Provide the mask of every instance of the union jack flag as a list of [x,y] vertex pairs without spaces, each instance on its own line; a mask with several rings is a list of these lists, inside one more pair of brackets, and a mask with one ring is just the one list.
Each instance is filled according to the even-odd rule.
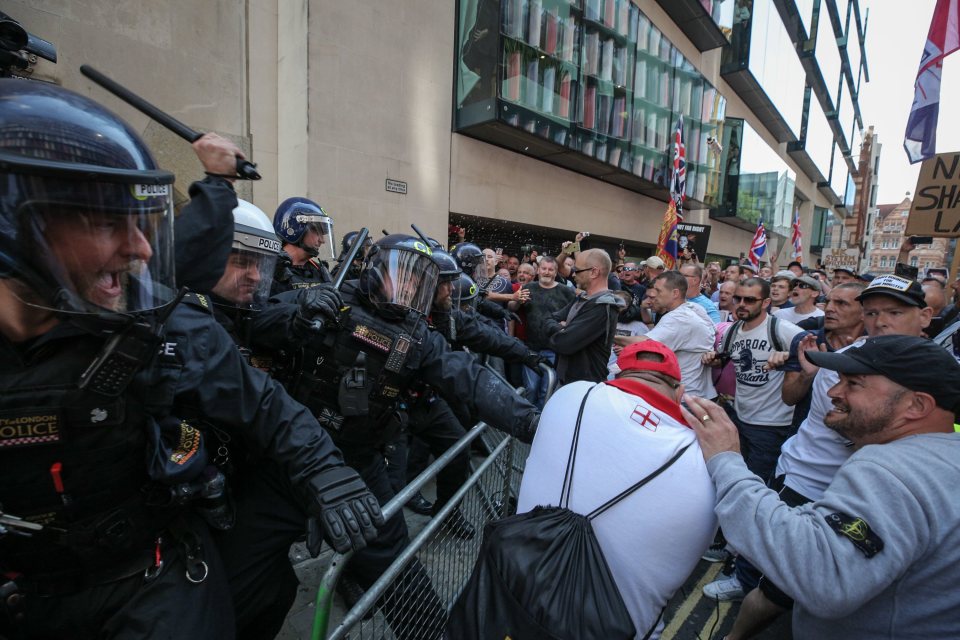
[[673,154],[673,164],[670,188],[671,196],[675,204],[677,218],[678,222],[683,222],[683,202],[685,198],[686,169],[685,154],[685,147],[683,141],[683,116],[680,115],[674,137]]
[[792,227],[792,240],[793,248],[791,256],[795,259],[801,259],[803,251],[802,248],[802,234],[800,226],[799,211],[796,211],[794,221]]
[[915,84],[915,94],[905,133],[904,146],[911,164],[936,155],[936,132],[938,121],[943,58],[960,48],[960,0],[937,0],[917,74]]
[[766,241],[767,239],[765,229],[762,221],[760,221],[751,243],[748,259],[759,270],[760,262],[760,258],[764,255],[766,248]]

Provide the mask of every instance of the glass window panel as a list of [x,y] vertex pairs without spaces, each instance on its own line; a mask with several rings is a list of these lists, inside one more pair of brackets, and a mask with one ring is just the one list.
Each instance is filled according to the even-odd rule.
[[837,93],[841,75],[841,59],[835,36],[830,23],[830,17],[822,6],[819,18],[820,23],[817,33],[815,56],[822,74],[832,102],[836,105]]
[[794,133],[798,135],[801,127],[805,81],[805,73],[790,37],[773,3],[758,1],[753,4],[752,21],[750,35],[749,68]]
[[723,32],[729,36],[729,32],[732,27],[735,1],[731,0],[700,0],[701,4],[713,20]]
[[833,191],[841,200],[844,198],[848,173],[848,169],[844,159],[839,145],[834,145],[833,161],[832,166],[830,180],[830,185]]
[[824,177],[829,176],[831,159],[834,143],[834,134],[819,102],[815,96],[811,96],[808,118],[805,145],[806,151]]
[[854,37],[856,33],[856,29],[852,29],[847,43],[846,50],[848,58],[850,63],[851,75],[854,87],[857,87],[860,75],[860,67],[862,58],[862,54],[858,40]]
[[744,121],[740,154],[736,208],[736,216],[750,223],[755,223],[762,219],[769,229],[789,227],[791,223],[793,208],[796,175],[750,125]]
[[845,136],[848,147],[853,147],[852,131],[849,124],[853,121],[855,115],[853,105],[849,88],[844,85],[839,93],[839,102],[838,117]]
[[809,37],[811,31],[814,0],[795,0],[798,12],[808,37]]
[[[849,0],[835,0],[839,15],[841,28],[844,34],[846,33]],[[822,0],[825,2],[830,0]]]

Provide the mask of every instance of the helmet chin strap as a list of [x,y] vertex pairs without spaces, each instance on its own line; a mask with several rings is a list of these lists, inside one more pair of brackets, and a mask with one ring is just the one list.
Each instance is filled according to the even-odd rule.
[[311,247],[304,244],[302,238],[296,245],[308,254],[311,258],[315,258],[319,256],[319,247]]

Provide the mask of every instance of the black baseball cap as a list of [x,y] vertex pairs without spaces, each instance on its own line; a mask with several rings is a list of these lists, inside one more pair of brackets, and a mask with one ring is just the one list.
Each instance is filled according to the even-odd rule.
[[912,391],[928,393],[934,398],[938,406],[952,412],[960,402],[960,365],[948,350],[928,339],[912,336],[886,335],[867,338],[862,345],[851,347],[841,352],[823,352],[811,350],[805,352],[806,357],[817,366],[849,375],[880,375]]
[[883,275],[873,279],[856,299],[862,302],[865,298],[875,295],[885,295],[899,300],[913,306],[923,308],[927,306],[924,293],[920,284],[914,280],[892,275]]

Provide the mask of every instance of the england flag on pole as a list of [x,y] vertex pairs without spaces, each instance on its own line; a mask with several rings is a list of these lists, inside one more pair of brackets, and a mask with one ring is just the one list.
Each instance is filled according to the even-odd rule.
[[904,147],[911,164],[936,155],[936,133],[938,120],[943,58],[960,48],[960,0],[937,0],[927,39],[922,55],[915,83],[915,94],[905,133]]
[[792,227],[792,240],[793,248],[791,257],[798,260],[802,259],[802,235],[799,218],[799,211],[795,211],[795,218]]
[[762,221],[760,221],[751,243],[748,260],[759,269],[760,263],[760,258],[764,255],[766,248],[766,232]]
[[685,196],[686,171],[685,152],[685,147],[683,141],[683,116],[680,115],[674,137],[673,154],[673,164],[670,188],[671,196],[675,204],[677,221],[683,223],[683,211],[682,207]]

